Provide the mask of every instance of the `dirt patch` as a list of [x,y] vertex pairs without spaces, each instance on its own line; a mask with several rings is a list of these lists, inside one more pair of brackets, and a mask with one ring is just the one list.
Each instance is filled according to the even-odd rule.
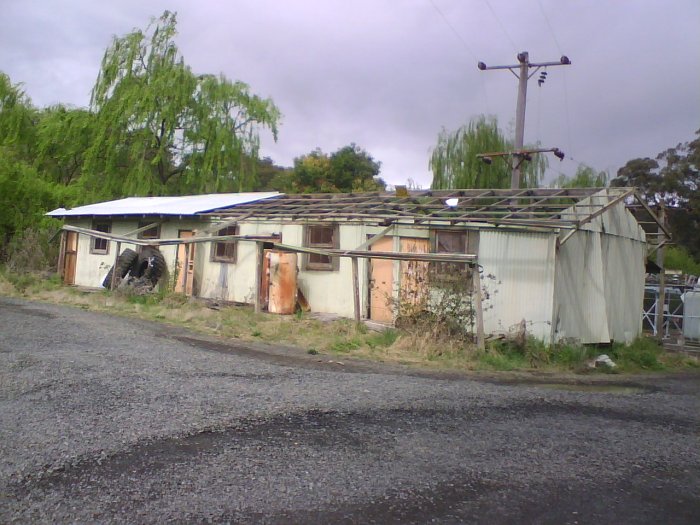
[[648,393],[649,389],[641,386],[606,384],[586,384],[564,383],[542,383],[533,385],[539,388],[577,392],[582,392],[608,394],[628,395]]
[[6,310],[10,309],[14,312],[20,312],[24,315],[49,319],[52,319],[56,317],[55,315],[49,312],[39,309],[21,305],[9,305],[9,304],[0,302],[0,310]]

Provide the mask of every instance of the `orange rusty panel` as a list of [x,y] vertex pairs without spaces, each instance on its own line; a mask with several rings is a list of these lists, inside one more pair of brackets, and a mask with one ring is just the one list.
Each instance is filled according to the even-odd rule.
[[[401,261],[400,266],[401,270],[400,305],[405,308],[412,309],[422,309],[425,305],[428,299],[428,281],[429,263],[425,261]],[[429,240],[422,238],[401,238],[400,243],[400,251],[411,253],[429,253]],[[401,314],[408,314],[413,313],[402,310]]]
[[[371,276],[370,283],[370,319],[380,322],[393,322],[393,306],[392,302],[393,294],[393,261],[380,259],[370,259]],[[393,237],[384,237],[374,243],[371,247],[371,251],[382,251],[386,252],[393,251]]]
[[269,251],[269,294],[268,311],[272,313],[283,314],[290,314],[294,313],[297,299],[297,254],[278,251]]
[[[194,271],[194,266],[195,244],[179,244],[177,251],[177,260],[176,264],[177,270],[177,281],[175,287],[175,293],[183,293],[188,296],[192,295]],[[188,238],[193,236],[194,232],[190,230],[179,230],[179,238]]]
[[75,277],[77,262],[78,236],[77,232],[67,232],[64,259],[64,284],[75,284]]
[[261,280],[260,289],[260,302],[262,309],[268,309],[269,298],[270,278],[270,254],[272,250],[268,249],[263,250],[263,263]]

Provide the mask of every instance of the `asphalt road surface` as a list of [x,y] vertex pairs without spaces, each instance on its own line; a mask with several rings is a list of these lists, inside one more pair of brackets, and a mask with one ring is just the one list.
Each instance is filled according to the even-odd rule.
[[700,387],[696,376],[635,379],[637,387],[617,392],[571,391],[525,382],[411,372],[401,368],[355,362],[338,363],[294,349],[217,340],[161,325],[64,307],[0,298],[0,523],[164,523],[617,523],[700,523]]

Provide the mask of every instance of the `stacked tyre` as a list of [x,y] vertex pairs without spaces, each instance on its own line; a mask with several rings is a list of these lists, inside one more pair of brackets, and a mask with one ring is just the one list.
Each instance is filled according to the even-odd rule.
[[104,288],[111,288],[115,274],[118,276],[115,284],[119,284],[128,275],[127,283],[143,287],[147,287],[152,289],[166,272],[166,263],[162,254],[157,248],[148,246],[142,249],[140,253],[137,253],[133,250],[127,248],[118,256],[115,266],[110,269],[103,282]]
[[134,251],[127,248],[118,256],[116,263],[109,271],[103,282],[103,286],[106,288],[111,289],[112,285],[112,281],[116,272],[117,280],[115,284],[119,283],[131,270],[138,258],[138,254]]

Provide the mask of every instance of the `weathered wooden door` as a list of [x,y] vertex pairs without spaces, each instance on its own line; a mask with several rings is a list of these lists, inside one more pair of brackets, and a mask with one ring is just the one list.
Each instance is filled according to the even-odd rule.
[[78,233],[68,231],[66,234],[65,248],[63,262],[64,262],[63,271],[64,284],[75,284],[75,278],[77,262],[78,242]]
[[[393,260],[374,259],[370,259],[370,280],[369,285],[370,291],[369,295],[370,301],[370,319],[379,322],[393,322]],[[384,237],[373,244],[370,249],[374,251],[386,252],[393,251],[393,237]]]
[[[400,266],[400,283],[399,304],[401,308],[401,314],[409,315],[414,314],[426,307],[426,303],[429,297],[428,286],[428,281],[429,263],[425,261],[401,261]],[[429,239],[421,238],[401,238],[400,243],[400,251],[408,253],[429,253],[430,249]]]
[[[189,244],[179,244],[177,252],[176,262],[177,280],[175,284],[175,292],[187,295],[192,295],[193,291],[193,285],[195,253],[195,243]],[[183,238],[188,238],[194,235],[193,231],[189,230],[179,230],[178,237]]]

